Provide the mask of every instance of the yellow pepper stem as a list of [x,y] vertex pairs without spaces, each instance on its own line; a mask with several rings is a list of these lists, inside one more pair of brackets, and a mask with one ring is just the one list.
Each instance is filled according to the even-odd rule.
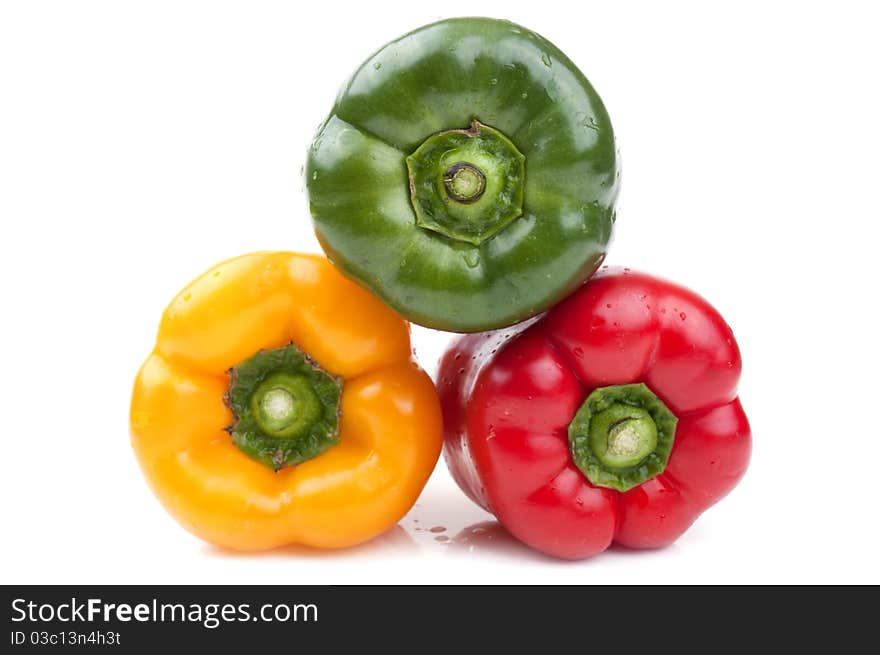
[[261,351],[230,370],[230,383],[226,399],[227,404],[233,412],[234,420],[228,429],[236,446],[251,458],[275,470],[294,465],[316,457],[339,442],[339,417],[342,382],[322,369],[293,343],[282,348]]
[[251,398],[251,409],[254,419],[261,430],[267,435],[278,438],[287,438],[305,434],[321,417],[323,408],[308,378],[303,375],[294,375],[284,372],[267,375],[257,386]]

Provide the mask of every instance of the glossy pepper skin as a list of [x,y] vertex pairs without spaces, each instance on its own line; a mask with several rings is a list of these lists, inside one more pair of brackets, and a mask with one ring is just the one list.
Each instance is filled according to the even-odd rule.
[[[736,393],[741,367],[740,354],[730,328],[706,301],[689,290],[653,277],[627,270],[604,270],[539,320],[506,330],[459,337],[443,355],[437,382],[445,419],[445,457],[454,478],[472,500],[494,514],[506,529],[529,546],[558,558],[579,559],[599,553],[615,542],[629,548],[658,548],[674,542],[709,507],[735,487],[747,468],[751,446],[750,428]],[[668,460],[663,471],[624,491],[592,484],[574,458],[572,445],[573,419],[596,388],[628,389],[641,382],[677,419]],[[612,474],[646,472],[637,465],[624,469],[610,469]]]
[[[268,549],[293,543],[325,548],[350,546],[371,539],[396,523],[415,501],[439,457],[442,435],[440,407],[431,379],[412,362],[408,324],[371,295],[339,274],[323,257],[280,252],[250,254],[221,263],[184,288],[164,312],[154,349],[137,374],[130,412],[132,445],[148,482],[166,509],[190,532],[221,547],[245,551]],[[236,420],[229,405],[230,369],[246,362],[284,348],[292,342],[310,357],[303,366],[314,366],[328,383],[333,403],[327,417],[334,424],[318,454],[307,452],[307,461],[275,468],[249,456],[233,442]],[[266,406],[273,410],[286,409],[284,391],[275,389]],[[341,387],[341,398],[332,391]]]
[[331,261],[411,321],[448,332],[471,332],[510,325],[549,308],[584,282],[600,265],[612,233],[619,174],[614,134],[603,103],[586,78],[564,54],[539,35],[507,21],[462,17],[425,26],[386,45],[360,66],[343,88],[310,148],[304,174],[316,234]]

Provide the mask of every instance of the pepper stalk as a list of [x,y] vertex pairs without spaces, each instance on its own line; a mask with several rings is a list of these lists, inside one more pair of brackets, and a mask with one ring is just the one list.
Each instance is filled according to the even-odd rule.
[[577,411],[568,428],[570,450],[575,463],[593,485],[625,492],[662,473],[667,464],[674,440],[677,419],[661,400],[644,384],[629,384],[596,388],[586,399]]

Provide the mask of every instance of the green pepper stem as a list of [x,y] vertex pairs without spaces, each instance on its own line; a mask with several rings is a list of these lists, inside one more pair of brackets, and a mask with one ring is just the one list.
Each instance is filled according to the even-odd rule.
[[411,199],[417,226],[462,243],[478,247],[522,214],[525,178],[525,157],[503,133],[474,119],[469,129],[453,129],[430,135],[406,160],[409,177]]
[[626,491],[661,473],[665,468],[672,446],[677,419],[655,394],[642,383],[599,388],[593,391],[583,403],[569,425],[569,439],[572,456],[577,466],[594,485]]
[[467,204],[475,202],[480,198],[485,190],[485,174],[477,167],[466,162],[458,162],[448,169],[444,176],[444,184],[450,198],[457,202]]

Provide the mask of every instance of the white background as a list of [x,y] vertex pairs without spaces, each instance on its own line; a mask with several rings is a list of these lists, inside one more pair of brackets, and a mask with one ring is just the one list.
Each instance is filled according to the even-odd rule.
[[[4,583],[94,583],[746,582],[880,582],[878,484],[880,456],[877,292],[880,150],[877,19],[864,3],[732,3],[474,2],[239,2],[5,2],[0,7],[0,274],[2,281],[0,467],[2,510],[0,580]],[[130,450],[127,429],[130,390],[135,371],[151,349],[161,310],[184,283],[221,259],[262,248],[316,251],[299,173],[309,141],[347,75],[371,52],[405,31],[440,18],[473,13],[509,18],[548,36],[582,68],[605,100],[618,136],[624,171],[617,231],[608,261],[664,275],[694,288],[712,301],[733,326],[744,356],[741,396],[755,433],[752,465],[741,485],[670,548],[650,553],[611,552],[581,563],[562,563],[531,553],[494,528],[475,532],[468,527],[490,519],[453,487],[442,460],[418,504],[400,526],[371,544],[346,552],[317,552],[295,547],[263,555],[228,555],[183,532],[150,495]],[[421,364],[431,372],[448,336],[416,328],[413,336]]]

